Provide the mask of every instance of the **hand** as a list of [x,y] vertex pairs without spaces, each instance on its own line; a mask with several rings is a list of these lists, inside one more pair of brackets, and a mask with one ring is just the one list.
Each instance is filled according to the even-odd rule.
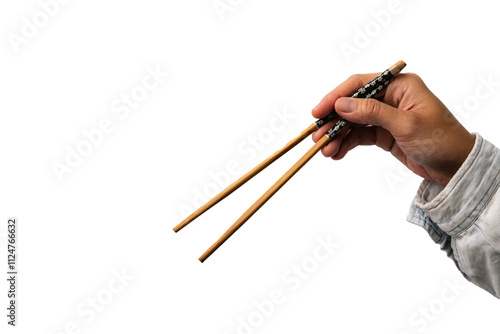
[[[343,131],[322,149],[323,155],[336,160],[342,159],[349,151],[359,145],[376,145],[389,152],[416,174],[428,180],[445,186],[461,166],[473,148],[475,141],[475,137],[463,127],[447,108],[427,87],[418,75],[404,73],[399,75],[374,99],[357,99],[345,97],[351,95],[360,87],[372,80],[377,74],[354,75],[324,97],[311,113],[316,118],[326,117],[334,108],[341,117],[355,124]],[[316,131],[312,136],[315,142],[325,134],[336,122],[338,117]]]

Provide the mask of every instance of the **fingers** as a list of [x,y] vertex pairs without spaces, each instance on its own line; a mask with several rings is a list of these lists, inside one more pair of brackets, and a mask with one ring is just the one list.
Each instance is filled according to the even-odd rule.
[[359,145],[376,145],[391,152],[394,156],[404,163],[406,156],[396,142],[394,138],[405,138],[414,131],[415,125],[418,120],[416,113],[410,111],[423,104],[421,96],[428,96],[428,90],[423,82],[416,74],[399,74],[388,87],[371,99],[357,99],[349,98],[355,91],[373,79],[377,74],[372,74],[353,75],[324,97],[312,112],[313,116],[319,118],[325,117],[334,110],[338,112],[338,117],[324,125],[313,134],[313,139],[316,143],[340,118],[344,118],[350,122],[350,130],[345,129],[335,138],[322,149],[323,155],[337,159],[342,159],[348,151]]
[[323,136],[337,123],[340,118],[338,117],[337,117],[334,119],[326,123],[320,128],[313,133],[312,138],[314,142],[316,142]]
[[[324,147],[322,149],[322,154],[326,157],[331,157],[336,154],[341,144],[341,140],[345,137],[346,131],[341,131],[337,136]],[[339,119],[337,116],[337,118],[324,124],[323,126],[313,133],[312,138],[315,143],[328,132],[337,122]],[[346,130],[348,129],[343,129]]]
[[343,97],[336,100],[335,109],[340,116],[351,122],[355,123],[380,126],[388,130],[394,134],[403,123],[404,125],[407,118],[407,113],[375,99],[361,99],[347,98]]
[[335,103],[337,99],[341,97],[350,96],[356,92],[360,88],[381,73],[372,73],[370,74],[360,74],[354,75],[350,77],[345,81],[325,96],[319,103],[312,111],[313,117],[318,118],[326,117],[329,114],[334,110]]
[[[348,132],[348,127],[357,126],[354,124],[350,124],[347,126],[324,147],[322,149],[322,154],[326,157],[331,157],[336,154],[342,142],[342,139],[346,136]],[[315,143],[328,132],[337,122],[341,118],[337,117],[337,118],[323,125],[323,126],[313,133],[312,138]]]
[[351,130],[343,140],[336,154],[332,156],[332,159],[337,160],[343,159],[349,151],[360,145],[375,145],[387,151],[389,151],[399,160],[403,160],[403,153],[395,141],[394,137],[392,136],[390,132],[383,128],[374,126],[370,126],[368,127],[356,128]]
[[323,147],[321,151],[324,156],[327,157],[331,157],[338,153],[340,147],[341,147],[343,140],[346,136],[348,133],[348,129],[344,128],[341,132],[336,135],[327,145]]

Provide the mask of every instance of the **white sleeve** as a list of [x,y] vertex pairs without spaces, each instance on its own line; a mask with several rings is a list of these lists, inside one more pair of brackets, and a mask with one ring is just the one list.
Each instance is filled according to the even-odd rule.
[[407,220],[422,227],[427,231],[434,242],[438,243],[451,259],[453,259],[465,278],[500,299],[500,195],[497,191],[500,184],[500,150],[479,135],[475,133],[476,140],[473,149],[461,167],[445,187],[427,180],[423,181],[412,203]]

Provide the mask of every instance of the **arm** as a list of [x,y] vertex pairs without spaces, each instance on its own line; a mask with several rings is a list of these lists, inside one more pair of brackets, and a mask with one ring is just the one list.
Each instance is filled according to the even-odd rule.
[[423,181],[413,202],[407,220],[424,228],[435,243],[439,245],[455,263],[465,278],[499,298],[500,294],[500,194],[497,190],[500,184],[500,150],[476,133],[476,141],[471,153],[457,172],[445,187],[427,180]]
[[[430,91],[419,77],[414,74],[401,74],[375,99],[353,99],[345,97],[367,82],[374,74],[353,76],[324,97],[312,113],[317,118],[325,117],[333,108],[342,117],[355,124],[323,148],[322,154],[336,160],[341,159],[352,149],[359,145],[376,145],[389,152],[412,171],[425,179],[422,184],[412,204],[408,220],[426,229],[430,236],[455,262],[466,278],[496,296],[500,298],[500,197],[496,191],[500,183],[500,154],[498,149],[477,134],[473,135],[465,129],[438,98]],[[317,141],[332,124],[327,124],[313,133],[313,140]]]

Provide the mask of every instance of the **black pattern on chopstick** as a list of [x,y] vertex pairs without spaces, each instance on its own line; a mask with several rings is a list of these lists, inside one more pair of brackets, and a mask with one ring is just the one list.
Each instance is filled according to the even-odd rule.
[[[393,80],[394,76],[389,70],[386,70],[355,93],[350,97],[357,98],[371,98],[381,91]],[[331,139],[337,135],[349,122],[342,118],[326,133]],[[365,93],[370,92],[367,94]],[[360,92],[360,94],[357,93]]]
[[[389,70],[386,70],[378,76],[368,83],[356,91],[351,97],[356,98],[369,98],[371,97],[380,91],[392,80],[393,76]],[[334,109],[330,114],[323,118],[319,119],[315,122],[318,128],[322,127],[326,123],[333,119],[338,115]],[[380,87],[380,90],[376,92],[369,89],[375,87]],[[375,92],[373,95],[367,96],[371,94]],[[387,81],[387,83],[384,82]]]

